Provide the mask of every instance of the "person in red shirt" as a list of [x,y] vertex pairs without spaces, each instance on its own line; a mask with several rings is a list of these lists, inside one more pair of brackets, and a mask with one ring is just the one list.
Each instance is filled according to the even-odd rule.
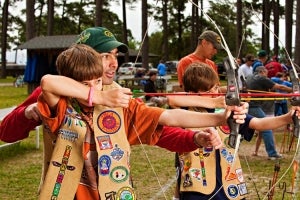
[[281,63],[278,62],[279,60],[277,56],[275,56],[277,55],[273,56],[271,61],[266,64],[265,67],[268,71],[268,76],[267,74],[268,78],[270,78],[275,77],[278,72],[283,72],[283,69]]
[[218,50],[224,49],[222,45],[220,36],[216,33],[214,31],[208,30],[209,31],[204,31],[198,38],[198,44],[194,52],[182,58],[179,62],[177,67],[177,71],[178,81],[181,88],[183,84],[182,82],[183,76],[186,69],[191,63],[196,62],[201,62],[207,64],[212,67],[215,71],[217,74],[217,65],[211,60],[214,55],[217,54]]

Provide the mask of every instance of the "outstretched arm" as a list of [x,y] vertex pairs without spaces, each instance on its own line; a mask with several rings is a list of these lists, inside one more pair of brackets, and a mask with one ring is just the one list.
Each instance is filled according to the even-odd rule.
[[[41,82],[42,94],[48,105],[52,108],[56,106],[61,96],[70,97],[76,98],[81,100],[88,105],[88,100],[90,88],[85,85],[70,78],[62,76],[54,75],[46,75],[42,77]],[[99,104],[111,107],[127,107],[132,94],[129,88],[119,88],[118,89],[114,89],[107,91],[101,91],[95,89],[92,98],[92,104]]]
[[201,113],[190,111],[179,109],[174,109],[166,110],[160,115],[159,120],[159,124],[164,125],[170,126],[174,126],[188,128],[198,128],[205,127],[218,126],[226,124],[231,112],[235,112],[233,118],[237,120],[235,121],[238,123],[244,123],[245,116],[247,115],[244,114],[248,112],[248,103],[242,103],[242,105],[240,106],[228,106],[225,111],[226,112],[220,113]]
[[300,117],[300,107],[293,106],[291,110],[287,113],[283,115],[274,117],[256,118],[255,117],[250,121],[249,126],[252,130],[253,129],[260,131],[264,130],[275,129],[291,123],[293,123],[292,117],[295,111],[299,119]]
[[37,126],[41,124],[36,104],[37,100],[38,97],[41,92],[41,87],[37,87],[27,99],[4,118],[0,125],[0,140],[4,141],[5,142],[14,142],[28,137],[30,131],[34,129]]
[[172,107],[194,107],[213,108],[225,108],[226,104],[225,103],[225,97],[223,96],[216,97],[214,98],[203,96],[191,96],[193,95],[188,96],[184,96],[180,95],[176,96],[177,95],[173,95],[171,96],[167,96],[168,102],[168,104]]

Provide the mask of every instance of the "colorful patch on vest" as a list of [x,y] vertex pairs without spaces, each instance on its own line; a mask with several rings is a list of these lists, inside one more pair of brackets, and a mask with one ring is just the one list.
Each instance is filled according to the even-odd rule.
[[228,166],[226,171],[225,180],[228,181],[233,180],[237,178],[237,175],[235,173],[231,172],[230,173],[231,168],[232,167]]
[[243,175],[242,169],[241,168],[237,168],[239,169],[236,169],[236,173],[238,181],[242,183],[245,182]]
[[115,147],[111,153],[110,156],[114,159],[118,161],[123,157],[124,153],[124,151],[119,148],[117,144],[115,144]]
[[232,198],[236,198],[237,197],[239,193],[238,188],[236,185],[229,185],[227,189],[227,191],[228,195]]
[[184,182],[183,180],[183,185],[184,189],[186,187],[190,187],[194,184],[193,183],[189,174],[185,174],[185,176],[183,178]]
[[98,161],[99,169],[99,174],[102,175],[108,175],[110,172],[111,161],[110,157],[106,155],[102,155],[99,159]]
[[230,130],[229,126],[225,125],[224,126],[220,126],[219,128],[222,132],[226,134],[230,134]]
[[[53,189],[51,199],[57,199],[58,196],[60,191],[62,181],[63,181],[66,169],[68,171],[67,166],[71,152],[72,148],[71,146],[67,145],[63,156],[62,161],[59,166],[60,167],[56,180],[56,182]],[[57,161],[56,163],[58,163]]]
[[60,136],[62,139],[67,140],[71,142],[75,142],[78,138],[79,137],[78,133],[70,131],[70,130],[63,129],[59,129],[58,134],[60,134]]
[[113,168],[110,174],[110,177],[112,181],[119,183],[126,181],[128,179],[129,175],[128,169],[123,166],[118,166],[114,168]]
[[192,177],[199,181],[201,180],[201,173],[202,173],[201,169],[193,168],[192,167],[189,171]]
[[133,188],[127,187],[124,187],[120,188],[120,189],[117,194],[117,200],[136,200],[136,196],[134,191]]
[[220,151],[220,152],[222,156],[227,162],[228,163],[232,163],[234,158],[231,152],[226,149],[227,148],[222,148]]
[[108,200],[114,200],[115,198],[116,192],[114,191],[109,192],[105,193],[105,199]]
[[109,135],[104,135],[106,136],[98,136],[97,139],[99,146],[100,150],[111,149],[113,148],[113,146]]
[[238,188],[239,188],[240,195],[246,195],[248,193],[246,185],[246,183],[240,183],[242,184],[238,184]]
[[109,134],[113,134],[117,132],[120,129],[121,125],[121,119],[119,115],[119,114],[114,111],[104,111],[98,116],[97,123],[99,129],[103,132]]

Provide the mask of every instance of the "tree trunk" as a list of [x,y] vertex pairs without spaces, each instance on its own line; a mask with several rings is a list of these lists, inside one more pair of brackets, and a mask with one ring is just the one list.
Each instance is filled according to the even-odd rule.
[[168,26],[168,0],[164,0],[162,1],[163,7],[163,14],[162,18],[163,30],[162,52],[162,56],[165,61],[167,61],[169,59],[169,55],[168,40],[169,35]]
[[1,78],[6,78],[6,59],[7,41],[7,35],[8,17],[8,13],[9,1],[7,0],[4,1],[2,16],[2,29],[1,46]]
[[[127,26],[126,8],[126,0],[122,0],[122,6],[123,22],[123,41],[128,47],[128,41]],[[129,53],[128,51],[125,55],[125,62],[129,62]]]
[[242,0],[237,0],[236,7],[237,8],[236,17],[237,18],[236,21],[236,54],[237,58],[240,58],[240,60],[243,56],[243,38],[242,19]]
[[96,0],[96,13],[95,11],[96,15],[95,22],[95,26],[102,26],[102,20],[103,22],[102,18],[103,2],[105,0]]
[[[297,65],[300,66],[300,12],[296,12],[296,33],[295,50],[295,56],[294,60]],[[295,10],[299,11],[300,9],[300,0],[297,0],[297,9]]]
[[27,41],[35,37],[36,36],[35,21],[35,16],[34,12],[35,12],[34,8],[35,0],[26,0],[26,41]]
[[279,34],[279,9],[280,3],[279,5],[279,0],[273,0],[273,4],[272,2],[273,7],[274,23],[274,55],[279,55],[279,40],[278,42]]
[[142,0],[142,59],[143,67],[147,69],[149,68],[149,64],[148,66],[149,60],[148,56],[149,54],[149,39],[147,31],[148,27],[148,13],[147,4],[147,0]]
[[270,33],[268,28],[270,23],[270,16],[271,12],[270,7],[270,1],[268,0],[263,0],[263,22],[265,23],[262,23],[262,49],[266,50],[268,54],[269,52],[270,54],[269,40],[270,42]]
[[[190,51],[192,51],[194,50],[196,45],[197,45],[197,40],[198,34],[197,36],[197,31],[199,27],[199,21],[198,10],[198,0],[193,0],[192,10],[191,23],[191,35],[190,39],[191,39]],[[195,5],[196,5],[197,5],[196,7]]]
[[293,27],[292,29],[293,23],[293,4],[294,0],[286,0],[285,3],[285,36],[286,34],[285,41],[285,47],[287,52],[291,58],[293,57],[292,54],[292,39]]
[[[35,37],[36,36],[35,21],[35,9],[34,11],[35,0],[26,0],[26,41],[27,41]],[[32,92],[39,84],[35,83],[29,83],[28,86],[28,94],[31,94]]]
[[54,18],[54,0],[48,0],[48,10],[47,25],[47,35],[53,35]]

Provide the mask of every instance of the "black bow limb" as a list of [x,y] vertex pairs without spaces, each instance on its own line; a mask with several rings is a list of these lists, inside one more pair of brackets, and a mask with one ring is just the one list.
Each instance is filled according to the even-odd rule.
[[[237,70],[238,68],[236,63],[232,60],[231,61],[228,57],[223,60],[223,63],[226,70],[227,78],[227,92],[225,96],[225,99],[226,105],[233,106],[240,106],[239,88],[237,80]],[[227,121],[228,125],[230,129],[230,134],[228,144],[230,147],[235,148],[238,139],[239,129],[239,125],[235,120],[233,117],[233,111]]]
[[[289,71],[290,78],[292,83],[292,93],[295,94],[299,94],[300,92],[299,79],[296,70],[293,69]],[[299,120],[297,116],[296,117],[296,112],[295,112],[292,118],[293,119],[294,129],[294,136],[298,138],[299,136],[299,129],[300,125],[299,124]],[[291,98],[291,105],[294,106],[300,106],[300,96],[295,96]]]

